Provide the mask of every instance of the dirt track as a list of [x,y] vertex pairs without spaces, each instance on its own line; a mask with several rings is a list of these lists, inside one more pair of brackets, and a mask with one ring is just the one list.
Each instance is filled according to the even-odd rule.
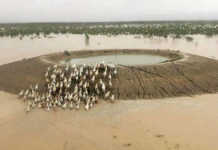
[[[132,67],[124,66],[120,66],[118,70],[118,77],[113,82],[115,89],[115,94],[118,99],[145,99],[162,98],[180,96],[190,96],[196,94],[209,93],[213,93],[218,91],[218,61],[214,60],[204,57],[192,55],[188,55],[188,57],[183,61],[170,62],[161,64],[146,66],[138,66]],[[1,76],[0,81],[0,90],[13,93],[18,93],[20,89],[25,89],[31,84],[39,83],[39,84],[43,85],[44,81],[44,72],[50,64],[42,60],[42,58],[50,61],[55,62],[65,59],[82,56],[83,57],[97,55],[102,54],[106,54],[117,53],[117,51],[112,51],[109,50],[105,51],[99,51],[95,53],[92,51],[83,51],[73,52],[71,56],[67,56],[62,53],[59,53],[46,56],[33,58],[20,61],[0,66],[0,72]],[[154,51],[144,50],[146,51],[138,50],[133,51],[123,50],[119,51],[122,53],[126,52],[131,53],[139,52],[140,53],[159,54],[170,58],[171,59],[176,59],[177,57],[176,52],[168,51]]]

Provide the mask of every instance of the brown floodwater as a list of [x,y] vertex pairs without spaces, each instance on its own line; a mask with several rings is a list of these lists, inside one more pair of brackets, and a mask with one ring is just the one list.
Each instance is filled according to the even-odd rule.
[[[155,150],[205,150],[218,149],[218,132],[217,128],[218,120],[218,94],[187,97],[174,98],[159,100],[118,101],[114,104],[102,102],[89,112],[83,110],[77,111],[60,110],[53,112],[48,112],[38,109],[26,114],[24,110],[24,103],[14,95],[0,91],[0,149],[11,150],[9,149],[24,150],[45,150],[49,149],[58,150],[70,150],[79,149],[83,150],[122,149],[140,150],[144,149]],[[218,58],[218,37],[207,38],[201,35],[195,35],[193,41],[189,42],[184,39],[161,38],[157,37],[151,38],[140,38],[133,36],[118,36],[114,37],[98,36],[90,36],[89,46],[85,44],[84,36],[80,35],[59,35],[54,38],[44,39],[45,38],[32,40],[26,37],[23,40],[6,38],[0,38],[0,64],[4,64],[25,58],[37,56],[48,53],[66,50],[105,49],[121,48],[138,49],[148,48],[151,49],[172,49],[213,58]]]
[[29,37],[24,37],[21,41],[19,38],[15,38],[11,39],[12,38],[6,37],[0,38],[0,51],[2,52],[1,61],[8,62],[15,61],[13,60],[18,60],[24,57],[30,57],[59,51],[70,50],[75,50],[98,49],[126,49],[124,48],[133,49],[164,49],[179,50],[183,52],[195,54],[212,58],[218,58],[217,49],[218,51],[218,36],[209,37],[202,35],[197,35],[191,36],[193,39],[193,41],[188,41],[184,38],[178,39],[174,39],[171,37],[166,38],[160,37],[155,37],[151,38],[147,37],[132,35],[107,36],[98,35],[94,36],[90,36],[89,45],[86,45],[85,36],[83,35],[74,35],[69,34],[65,35],[52,35],[51,38],[46,38],[42,37],[39,39],[35,38],[34,40]]
[[162,100],[145,101],[141,100],[137,101],[118,101],[114,104],[102,102],[93,109],[88,112],[83,110],[79,111],[59,110],[52,112],[48,112],[38,109],[36,109],[29,113],[25,113],[23,102],[17,99],[15,95],[0,92],[1,101],[0,102],[0,149],[11,150],[9,149],[24,150],[45,150],[49,149],[58,150],[71,150],[75,149],[86,150],[99,150],[106,149],[110,150],[117,149],[121,150],[123,149],[140,150],[144,149],[155,150],[205,150],[218,149],[218,142],[217,144],[218,132],[217,128],[218,120],[218,113],[217,109],[218,103],[218,94],[190,97],[174,98]]

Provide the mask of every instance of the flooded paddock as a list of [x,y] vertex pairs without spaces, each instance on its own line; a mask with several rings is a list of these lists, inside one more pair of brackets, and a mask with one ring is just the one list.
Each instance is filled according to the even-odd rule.
[[[218,144],[216,140],[218,137],[217,127],[218,119],[217,115],[218,95],[203,95],[199,96],[174,98],[145,101],[119,101],[115,104],[101,104],[101,107],[97,107],[88,113],[84,111],[58,111],[58,113],[48,113],[43,111],[37,110],[27,115],[23,109],[23,103],[14,95],[4,92],[0,92],[1,102],[1,134],[0,139],[2,142],[0,149],[58,149],[88,149],[93,146],[96,149],[106,149],[112,145],[112,149],[124,149],[126,145],[130,145],[132,149],[169,149],[192,150],[218,149]],[[90,36],[90,40],[89,45],[85,45],[85,40],[83,35],[59,35],[54,38],[33,39],[25,38],[23,40],[7,38],[0,38],[0,45],[1,55],[0,64],[11,62],[24,58],[37,56],[48,53],[67,50],[118,48],[133,48],[131,49],[142,48],[175,49],[190,53],[213,58],[218,58],[218,37],[209,38],[199,35],[194,36],[194,40],[190,43],[184,39],[161,38],[157,37],[151,38],[137,38],[133,36],[119,36],[115,37],[97,36]],[[198,67],[200,71],[195,74],[201,75],[204,68]],[[95,135],[95,140],[90,139],[90,135]],[[31,68],[37,69],[34,65],[30,64]],[[205,70],[207,74],[212,72]],[[210,77],[210,81],[217,81],[212,79]],[[209,69],[212,65],[207,65]],[[164,85],[170,84],[166,82]],[[135,87],[130,88],[135,90]],[[22,133],[22,138],[19,137]]]
[[218,48],[218,36],[209,37],[202,35],[192,35],[193,40],[189,41],[184,37],[179,39],[175,39],[171,37],[166,38],[160,37],[145,37],[137,35],[122,35],[116,36],[90,35],[89,41],[87,42],[84,35],[75,35],[67,34],[63,35],[60,34],[56,35],[52,35],[46,38],[43,37],[32,39],[29,37],[24,37],[22,40],[18,38],[2,37],[0,39],[0,50],[3,55],[1,59],[0,64],[11,62],[15,60],[18,60],[25,57],[26,58],[37,56],[49,53],[62,51],[67,50],[85,50],[91,49],[95,50],[104,49],[164,49],[179,50],[186,53],[190,53],[202,56],[213,58],[218,58],[217,50]]

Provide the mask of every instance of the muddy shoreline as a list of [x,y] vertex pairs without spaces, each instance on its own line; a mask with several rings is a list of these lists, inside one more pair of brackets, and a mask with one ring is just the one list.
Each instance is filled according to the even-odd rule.
[[[138,66],[119,66],[118,71],[118,77],[113,82],[115,94],[117,99],[150,99],[183,96],[189,96],[197,94],[210,93],[214,93],[218,91],[218,61],[204,57],[188,54],[188,58],[184,59],[182,53],[177,51],[163,50],[107,50],[95,51],[91,50],[70,52],[70,55],[67,55],[63,52],[27,59],[7,64],[0,66],[0,72],[1,76],[0,81],[0,90],[16,94],[22,89],[28,88],[32,84],[38,83],[43,86],[44,82],[44,73],[47,67],[53,63],[59,62],[60,60],[80,57],[84,57],[117,53],[142,54],[161,55],[169,58],[169,60],[174,60],[168,62],[154,65]],[[174,61],[176,60],[183,60],[181,61]]]

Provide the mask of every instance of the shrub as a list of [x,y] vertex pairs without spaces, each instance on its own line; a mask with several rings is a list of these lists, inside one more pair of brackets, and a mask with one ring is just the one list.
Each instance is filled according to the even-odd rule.
[[69,56],[71,55],[69,51],[67,50],[65,50],[64,53],[64,55]]
[[192,42],[194,39],[192,37],[188,36],[184,38],[189,42]]

